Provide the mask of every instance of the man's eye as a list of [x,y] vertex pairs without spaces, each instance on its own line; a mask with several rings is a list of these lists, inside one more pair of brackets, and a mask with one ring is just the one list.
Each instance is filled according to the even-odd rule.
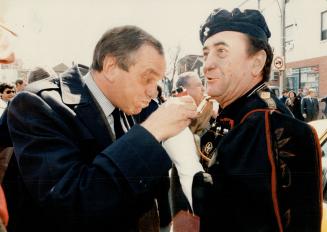
[[223,58],[224,57],[227,55],[227,50],[224,48],[218,48],[217,51],[218,56]]
[[149,77],[146,81],[147,84],[150,84],[153,80],[150,78]]
[[151,81],[155,81],[154,80],[151,76],[147,75],[143,76],[144,83],[149,84],[153,82]]
[[226,49],[222,48],[219,48],[218,51],[220,53],[226,52]]

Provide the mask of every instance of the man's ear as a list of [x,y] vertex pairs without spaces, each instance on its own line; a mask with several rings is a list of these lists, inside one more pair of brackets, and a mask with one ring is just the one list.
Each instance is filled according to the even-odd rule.
[[111,81],[114,76],[113,74],[115,73],[116,69],[116,58],[112,56],[108,55],[104,58],[103,63],[103,70],[102,70],[107,79]]
[[265,51],[264,50],[260,50],[253,56],[253,60],[252,71],[253,76],[258,76],[262,71],[266,62],[267,56]]

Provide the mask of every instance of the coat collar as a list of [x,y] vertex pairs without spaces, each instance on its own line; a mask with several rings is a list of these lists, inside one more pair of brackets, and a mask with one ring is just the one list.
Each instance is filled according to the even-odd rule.
[[58,77],[51,76],[47,78],[29,84],[26,88],[26,90],[36,94],[40,94],[40,92],[47,90],[57,90],[61,89],[61,94],[63,103],[70,105],[84,104],[90,101],[91,97],[83,79],[83,75],[85,75],[88,71],[88,67],[80,64],[78,64],[69,69]]
[[99,144],[98,150],[102,150],[111,143],[114,139],[111,129],[104,114],[97,103],[96,103],[91,94],[84,81],[83,77],[88,71],[88,67],[81,65],[76,65],[61,75],[59,79],[59,83],[61,88],[62,94],[62,100],[65,104],[73,106],[75,112],[77,116],[83,123],[91,132],[95,137]]
[[83,79],[83,75],[87,74],[88,69],[86,66],[80,65],[76,65],[71,68],[61,75],[59,79],[59,83],[61,88],[62,94],[62,99],[65,104],[70,105],[83,104],[87,103],[91,100],[89,92],[85,83]]
[[53,90],[57,91],[61,91],[62,102],[71,108],[76,113],[76,117],[87,127],[97,142],[95,145],[97,152],[101,151],[113,141],[112,132],[101,109],[93,98],[84,81],[83,77],[88,71],[88,67],[81,65],[76,65],[65,72],[58,77],[51,77],[38,81],[32,83],[28,85],[26,90],[41,96],[43,91],[49,91]]

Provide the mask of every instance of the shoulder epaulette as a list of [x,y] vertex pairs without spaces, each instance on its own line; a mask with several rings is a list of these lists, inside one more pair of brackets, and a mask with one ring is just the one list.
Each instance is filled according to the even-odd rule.
[[271,96],[271,94],[269,90],[265,89],[261,89],[257,91],[258,96],[267,104],[268,108],[273,110],[277,109],[276,103],[274,99]]

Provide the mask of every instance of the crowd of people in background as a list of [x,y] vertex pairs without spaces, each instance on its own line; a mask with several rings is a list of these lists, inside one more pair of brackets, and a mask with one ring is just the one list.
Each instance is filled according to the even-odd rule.
[[10,100],[17,94],[25,89],[27,85],[33,82],[46,78],[50,76],[54,76],[58,75],[50,68],[46,67],[41,67],[37,66],[37,67],[32,68],[28,74],[27,75],[25,79],[17,79],[14,83],[0,82],[0,117],[4,111],[7,107]]
[[[288,108],[291,111],[295,118],[303,121],[308,122],[316,120],[322,118],[327,118],[327,96],[320,98],[317,97],[316,89],[310,89],[304,88],[306,89],[299,89],[298,93],[292,90],[283,90],[282,95],[280,99]],[[319,102],[326,103],[320,114]]]

